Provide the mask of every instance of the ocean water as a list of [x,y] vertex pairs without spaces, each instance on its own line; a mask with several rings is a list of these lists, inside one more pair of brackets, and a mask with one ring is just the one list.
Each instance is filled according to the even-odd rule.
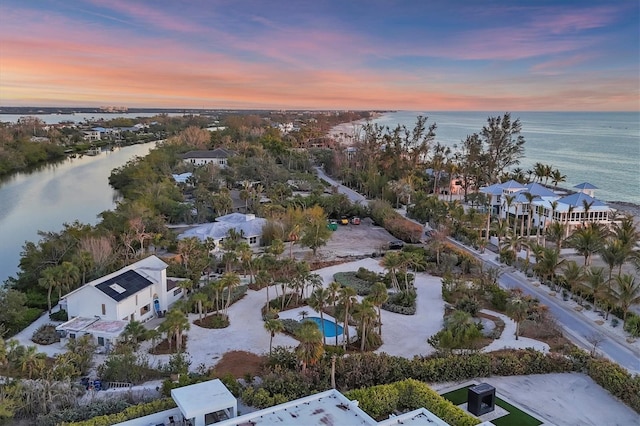
[[[538,162],[551,165],[567,176],[567,180],[558,186],[569,188],[583,182],[588,182],[599,188],[596,192],[596,198],[606,201],[620,201],[640,204],[640,112],[511,112],[512,120],[520,119],[525,140],[525,156],[518,167],[525,171]],[[428,118],[427,124],[436,123],[436,141],[448,146],[460,145],[468,135],[479,133],[489,117],[501,116],[505,112],[448,112],[402,111],[383,114],[372,122],[392,128],[400,124],[412,129],[419,114]]]

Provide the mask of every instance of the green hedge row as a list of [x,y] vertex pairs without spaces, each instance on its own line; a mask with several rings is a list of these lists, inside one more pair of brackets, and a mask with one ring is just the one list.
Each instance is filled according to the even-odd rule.
[[129,407],[119,413],[95,417],[86,421],[67,423],[63,423],[59,426],[108,426],[152,414],[177,407],[172,398],[162,398],[164,399],[155,400],[148,403],[140,404]]
[[587,374],[599,385],[621,400],[627,405],[640,414],[640,375],[633,376],[620,366],[606,359],[589,359],[587,363]]
[[583,362],[577,362],[575,358],[554,354],[547,355],[533,350],[508,351],[488,353],[475,353],[464,355],[452,355],[445,357],[434,357],[409,359],[382,354],[365,353],[352,355],[339,359],[336,365],[336,379],[339,389],[353,389],[391,383],[409,378],[429,383],[463,381],[479,377],[542,374],[577,371],[582,371]]
[[441,396],[424,383],[411,379],[390,384],[358,389],[347,392],[345,396],[351,400],[358,400],[360,408],[378,420],[385,418],[396,411],[411,411],[423,407],[449,424],[460,426],[471,426],[481,423],[479,419],[469,414]]

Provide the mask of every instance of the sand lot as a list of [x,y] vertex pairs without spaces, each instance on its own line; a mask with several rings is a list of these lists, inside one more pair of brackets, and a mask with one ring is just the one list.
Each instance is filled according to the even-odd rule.
[[[565,374],[554,374],[502,377],[495,376],[473,381],[478,383],[483,382],[493,385],[496,389],[497,395],[506,401],[511,402],[548,424],[560,426],[617,426],[640,425],[640,415],[619,401],[584,374],[572,373]],[[458,388],[468,382],[458,384],[432,384],[431,387],[441,393]]]

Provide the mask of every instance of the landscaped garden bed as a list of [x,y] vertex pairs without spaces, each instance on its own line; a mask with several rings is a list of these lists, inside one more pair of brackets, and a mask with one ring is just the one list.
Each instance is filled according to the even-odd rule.
[[[497,426],[511,426],[515,425],[522,426],[537,426],[543,424],[543,422],[512,405],[498,397],[495,397],[495,405],[501,407],[510,413],[507,415],[491,420],[492,423]],[[455,405],[458,406],[467,402],[468,394],[468,389],[475,385],[470,385],[442,394],[441,396],[450,401]]]

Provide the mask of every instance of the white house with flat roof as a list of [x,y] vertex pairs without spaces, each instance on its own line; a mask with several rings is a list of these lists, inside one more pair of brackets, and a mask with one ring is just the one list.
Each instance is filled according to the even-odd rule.
[[[385,420],[378,422],[361,409],[357,401],[351,401],[337,390],[333,389],[267,408],[242,415],[237,417],[237,401],[220,380],[216,379],[205,382],[172,390],[171,394],[178,408],[117,424],[117,426],[139,426],[158,425],[203,426],[215,424],[219,426],[271,426],[276,425],[325,426],[329,425],[342,426],[390,426],[395,425],[438,426],[449,426],[446,422],[424,408],[393,416]],[[491,426],[491,422],[483,422],[480,426]]]
[[234,151],[223,148],[217,148],[213,150],[208,150],[190,151],[182,155],[183,162],[194,165],[199,166],[207,164],[214,164],[222,168],[226,168],[229,158],[236,155]]

